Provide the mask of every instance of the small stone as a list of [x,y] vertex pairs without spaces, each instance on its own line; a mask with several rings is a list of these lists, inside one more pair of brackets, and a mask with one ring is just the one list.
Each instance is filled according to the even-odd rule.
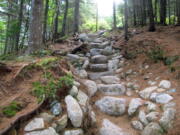
[[47,113],[41,113],[40,115],[41,119],[42,117],[44,121],[50,123],[51,123],[53,119],[55,116],[51,115]]
[[84,69],[88,68],[90,61],[89,63],[89,59],[86,59],[84,62],[83,66],[81,67]]
[[90,97],[95,95],[95,94],[97,91],[97,86],[95,82],[90,80],[86,80],[85,79],[84,84],[87,88],[88,94]]
[[171,82],[167,80],[162,80],[159,85],[159,87],[166,89],[172,88],[171,87]]
[[134,129],[142,131],[140,130],[143,130],[143,126],[140,121],[132,121],[131,124]]
[[78,89],[76,86],[73,86],[69,92],[69,93],[71,96],[76,97],[78,93],[79,90]]
[[64,134],[62,135],[84,135],[84,133],[82,129],[73,129],[71,130],[65,130]]
[[56,131],[59,132],[66,128],[68,121],[68,117],[65,113],[65,115],[63,115],[60,119],[56,121],[56,126],[57,124],[56,128]]
[[132,71],[134,70],[130,69],[124,74],[129,75],[130,75],[134,72]]
[[82,69],[81,70],[77,69],[75,70],[75,74],[79,76],[79,77],[83,79],[86,78],[87,78],[88,74],[87,74],[86,70]]
[[116,73],[121,73],[123,70],[123,68],[120,68],[116,70]]
[[176,103],[172,102],[170,102],[168,103],[163,106],[163,110],[165,111],[169,108],[174,108],[176,105]]
[[136,112],[139,107],[143,105],[143,101],[139,98],[135,98],[131,100],[129,105],[128,112],[129,116],[131,116]]
[[92,112],[91,110],[90,115],[91,121],[91,125],[93,126],[97,125],[96,124],[97,119],[96,121],[96,115],[93,110]]
[[107,64],[90,64],[89,69],[94,72],[101,72],[109,70],[108,69],[108,68]]
[[28,132],[31,131],[42,129],[45,127],[43,118],[35,118],[27,124],[24,129],[24,131]]
[[151,87],[150,87],[143,89],[145,90],[140,91],[139,94],[142,98],[147,99],[150,97],[151,93],[157,89],[157,87],[155,86]]
[[119,67],[118,68],[119,59],[112,59],[114,60],[109,60],[108,63],[108,70],[111,71],[116,71]]
[[80,83],[76,81],[74,81],[73,84],[77,87],[81,86],[80,85]]
[[26,135],[58,135],[58,133],[55,133],[57,132],[53,129],[55,128],[50,127],[47,129],[42,130],[38,131],[35,131],[27,133],[24,134]]
[[145,126],[149,123],[147,119],[146,120],[146,115],[144,111],[140,111],[138,117],[139,119],[143,124]]
[[158,94],[156,97],[156,103],[163,104],[165,104],[171,101],[172,99],[173,101],[173,97],[168,94],[162,93],[163,94]]
[[163,131],[161,127],[160,127],[158,123],[152,122],[148,124],[144,129],[141,134],[142,135],[162,135]]
[[147,110],[148,112],[155,111],[157,108],[156,104],[149,102],[148,103]]
[[148,84],[152,86],[156,85],[158,83],[154,81],[149,80],[151,81],[148,81]]
[[126,100],[122,98],[118,98],[106,96],[107,97],[104,97],[101,99],[97,101],[95,102],[97,103],[95,103],[98,108],[103,112],[107,114],[115,116],[119,116],[125,113],[126,105]]
[[117,84],[121,81],[120,80],[118,77],[114,76],[103,76],[99,79],[101,79],[103,83],[110,84]]
[[78,103],[73,97],[69,95],[70,96],[66,96],[65,99],[65,100],[67,107],[68,116],[71,121],[72,125],[75,127],[80,127],[82,123],[83,119],[83,113]]
[[83,92],[81,90],[78,92],[77,99],[80,105],[85,106],[86,106],[88,100],[88,96]]
[[156,102],[156,97],[159,93],[154,92],[154,93],[151,94],[150,99],[152,101]]
[[146,115],[146,119],[150,122],[155,121],[158,119],[159,113],[160,112],[150,112],[150,113]]
[[102,50],[102,54],[108,56],[108,55],[112,55],[113,54],[113,50],[111,46],[107,46],[106,48]]
[[99,64],[107,63],[108,59],[107,56],[101,55],[96,55],[92,57],[91,60],[92,63]]
[[52,102],[50,106],[51,106],[51,110],[52,114],[56,116],[61,114],[62,113],[62,109],[61,104],[57,101],[56,100]]

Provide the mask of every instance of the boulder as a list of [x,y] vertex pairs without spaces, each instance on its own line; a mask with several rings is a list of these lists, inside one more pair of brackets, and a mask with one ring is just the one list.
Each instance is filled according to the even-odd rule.
[[139,121],[132,121],[131,124],[132,127],[137,130],[141,130],[139,131],[143,130],[143,126],[141,122]]
[[86,80],[85,79],[84,84],[87,88],[88,94],[90,97],[95,95],[95,94],[97,91],[97,86],[95,82],[90,80]]
[[37,130],[45,128],[44,122],[43,118],[35,118],[27,124],[24,129],[24,131],[28,132],[31,131]]
[[85,33],[81,33],[83,34],[79,34],[78,37],[80,40],[86,42],[84,41],[89,41],[90,40],[87,34]]
[[142,99],[138,98],[135,98],[131,100],[129,106],[128,111],[128,115],[131,116],[136,112],[139,107],[143,105],[143,103]]
[[102,84],[98,84],[98,90],[103,93],[107,95],[121,95],[125,94],[126,90],[125,86],[121,84],[112,84],[106,85]]
[[107,64],[90,64],[89,67],[90,70],[94,72],[101,72],[109,70],[108,69]]
[[142,122],[145,127],[148,123],[149,123],[147,119],[146,120],[146,115],[144,111],[140,111],[138,117],[140,121],[141,122]]
[[175,108],[176,104],[177,103],[171,102],[168,103],[163,106],[163,111],[165,111],[169,108]]
[[108,70],[111,71],[116,71],[119,67],[119,59],[112,59],[114,60],[109,60],[108,63]]
[[103,83],[108,84],[116,84],[120,83],[120,79],[118,77],[114,76],[103,76],[100,78]]
[[150,113],[146,115],[146,119],[150,122],[155,121],[157,120],[159,116],[159,112],[150,112]]
[[90,61],[89,63],[89,59],[86,59],[83,64],[82,67],[84,69],[88,68]]
[[106,48],[102,50],[102,54],[108,56],[108,55],[112,55],[113,54],[113,50],[111,46],[107,46]]
[[106,119],[104,119],[102,123],[102,127],[100,129],[99,134],[102,135],[129,135],[129,134],[125,132],[120,128],[119,127],[108,120]]
[[69,61],[74,62],[81,60],[79,59],[81,58],[77,55],[73,54],[67,54],[67,57]]
[[173,121],[175,117],[176,110],[172,108],[169,108],[165,110],[160,120],[159,121],[159,122],[163,129],[167,131],[168,129],[172,128],[173,122]]
[[93,73],[89,73],[89,78],[92,80],[96,80],[100,78],[102,76],[112,75],[115,74],[111,71],[108,71],[104,72],[99,72]]
[[157,107],[157,105],[151,102],[148,102],[147,106],[147,110],[148,112],[155,111],[156,111]]
[[58,133],[56,133],[55,129],[51,127],[47,128],[49,129],[46,129],[38,131],[28,132],[30,133],[25,133],[25,135],[58,135]]
[[166,89],[172,88],[171,87],[171,82],[167,80],[163,80],[159,83],[159,87]]
[[77,97],[78,103],[83,106],[86,106],[88,99],[88,97],[83,91],[79,90]]
[[162,94],[158,94],[156,97],[156,103],[163,104],[165,104],[171,101],[172,99],[173,101],[173,97],[168,94],[164,93],[160,93]]
[[65,113],[65,115],[63,115],[60,119],[56,121],[57,126],[56,127],[56,131],[59,132],[65,129],[68,123],[68,117]]
[[72,96],[69,95],[65,97],[65,102],[67,106],[67,110],[69,119],[70,119],[73,126],[76,127],[80,127],[82,123],[83,119],[83,113],[78,103]]
[[69,93],[71,96],[76,97],[78,93],[79,90],[78,89],[76,86],[74,86],[70,89]]
[[50,104],[51,109],[50,110],[53,115],[57,116],[61,114],[62,112],[62,108],[61,103],[60,103],[56,100],[54,101]]
[[98,108],[103,112],[110,115],[115,116],[119,116],[124,114],[126,109],[126,100],[122,98],[118,98],[106,96],[99,100],[95,103]]
[[140,97],[145,98],[143,99],[148,99],[150,97],[151,93],[155,91],[158,87],[154,86],[152,87],[145,88],[144,90],[143,90],[139,92]]
[[152,122],[148,124],[144,129],[141,134],[142,135],[162,135],[163,134],[163,130],[162,129],[159,125],[158,123]]
[[73,129],[71,130],[65,130],[64,134],[62,135],[84,135],[84,133],[82,129]]
[[88,74],[87,74],[86,70],[82,69],[75,69],[74,75],[75,74],[79,76],[79,77],[83,79],[87,78]]
[[98,49],[94,48],[89,50],[91,51],[90,52],[91,56],[100,55],[101,55],[102,49]]
[[101,55],[96,55],[92,57],[91,60],[92,63],[99,64],[107,63],[108,59],[107,56]]

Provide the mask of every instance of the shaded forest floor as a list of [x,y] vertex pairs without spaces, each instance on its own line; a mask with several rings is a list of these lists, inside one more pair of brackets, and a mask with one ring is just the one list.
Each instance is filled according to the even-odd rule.
[[[127,63],[121,72],[125,72],[130,69],[140,73],[133,79],[137,80],[140,85],[141,83],[141,89],[145,89],[147,82],[144,78],[146,74],[153,73],[150,76],[150,80],[154,80],[158,77],[162,80],[169,80],[173,83],[171,84],[176,88],[176,92],[171,93],[175,99],[176,105],[177,114],[175,122],[175,127],[168,135],[180,135],[180,99],[178,98],[180,95],[180,58],[175,60],[173,59],[177,56],[178,58],[180,55],[180,27],[158,27],[156,32],[150,33],[151,32],[146,32],[146,28],[138,28],[138,30],[131,29],[130,40],[127,42],[125,42],[121,34],[112,34],[110,38],[113,38],[116,42],[114,46],[116,48],[120,48],[123,52],[124,57],[127,59]],[[0,118],[0,130],[1,130],[10,125],[14,121],[21,116],[31,112],[35,109],[39,107],[37,100],[31,93],[32,89],[32,83],[36,81],[42,80],[43,70],[38,68],[34,68],[29,71],[25,68],[33,63],[38,63],[44,59],[51,58],[57,58],[54,56],[47,56],[43,57],[31,57],[23,58],[23,61],[10,61],[6,62],[8,67],[10,67],[13,71],[5,73],[0,71]],[[51,49],[55,54],[60,53],[60,55],[73,50],[82,45],[75,42],[70,40],[62,43],[58,43],[51,47]],[[2,113],[2,107],[9,105],[13,101],[17,101],[22,104],[22,110],[17,113],[14,117],[9,118],[5,117]],[[64,65],[63,68],[58,66],[57,68],[61,71],[64,69],[70,70],[65,61],[63,61],[63,56],[58,62],[58,65]],[[148,69],[144,71],[139,67],[149,65]],[[62,73],[57,75],[59,77],[63,75],[63,71]],[[56,73],[53,69],[50,72]],[[153,58],[154,55],[158,57]]]

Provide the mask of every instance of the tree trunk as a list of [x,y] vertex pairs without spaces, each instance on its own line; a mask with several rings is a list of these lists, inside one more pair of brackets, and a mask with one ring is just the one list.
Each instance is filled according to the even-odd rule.
[[127,0],[125,0],[125,27],[124,25],[125,33],[125,40],[128,40],[128,13]]
[[58,27],[59,19],[59,15],[60,11],[59,13],[60,9],[60,4],[59,0],[57,0],[55,1],[56,5],[56,11],[54,23],[53,37],[53,39],[57,39],[58,37]]
[[31,9],[32,11],[30,23],[30,29],[29,40],[29,44],[28,53],[32,53],[39,50],[43,48],[42,41],[42,36],[43,38],[42,34],[43,30],[42,31],[43,21],[43,17],[42,19],[43,13],[43,1],[41,0],[32,0],[32,9]]
[[166,25],[166,9],[167,1],[165,0],[160,0],[160,24],[165,25]]
[[133,8],[133,25],[136,26],[137,25],[136,18],[136,4],[135,6],[136,2],[135,0],[132,0]]
[[49,9],[49,0],[46,0],[46,3],[44,15],[44,20],[43,33],[43,43],[47,42],[46,41],[47,29],[47,27],[48,13]]
[[113,2],[113,29],[116,29],[117,28],[116,15],[116,5],[115,0]]
[[96,33],[98,30],[98,23],[99,17],[98,8],[98,4],[96,4]]
[[67,24],[66,26],[67,20],[68,11],[69,5],[69,1],[68,0],[64,0],[66,1],[66,5],[65,9],[63,22],[62,26],[62,30],[61,35],[64,36],[66,35],[66,28]]
[[154,32],[156,30],[154,20],[153,8],[152,4],[152,0],[149,0],[148,4],[149,10],[149,18],[150,22],[149,29],[150,32]]
[[177,18],[177,25],[180,26],[180,1],[178,0],[176,0],[176,9],[177,7],[176,11],[177,13],[176,12]]
[[75,34],[79,32],[79,21],[80,15],[79,14],[80,4],[80,0],[75,0],[75,4],[74,15],[74,23],[73,30],[74,34]]

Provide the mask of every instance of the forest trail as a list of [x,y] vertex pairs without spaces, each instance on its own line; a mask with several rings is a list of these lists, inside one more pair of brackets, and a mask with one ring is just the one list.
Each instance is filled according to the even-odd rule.
[[[65,73],[62,73],[63,67],[59,71],[59,66],[63,66],[67,71],[69,70],[73,75],[75,80],[72,88],[65,91],[69,91],[55,103],[55,108],[58,108],[60,115],[53,114],[51,106],[49,103],[42,106],[35,115],[31,115],[20,123],[18,130],[12,129],[10,134],[17,133],[20,135],[58,135],[59,133],[65,135],[147,135],[164,135],[169,129],[171,127],[175,117],[175,113],[179,115],[178,106],[178,95],[177,93],[179,84],[169,72],[163,72],[167,69],[161,64],[153,64],[142,55],[136,59],[128,60],[126,55],[123,49],[117,49],[115,39],[106,37],[101,33],[97,33],[93,34],[80,34],[79,39],[84,42],[77,47],[73,53],[68,53],[65,57],[65,62],[61,62],[58,67],[54,63],[52,72],[57,77],[61,76]],[[25,73],[23,77],[17,77],[19,83],[15,85],[14,89],[19,91],[16,95],[16,99],[22,99],[22,101],[26,103],[24,111],[19,112],[16,116],[19,116],[28,111],[30,111],[39,106],[36,101],[37,99],[32,95],[28,93],[33,89],[31,85],[34,82],[39,80],[43,82],[47,81],[42,78],[43,72],[39,69],[34,69],[29,71],[25,68],[19,73]],[[155,42],[160,43],[163,41],[164,34],[160,35],[157,39],[150,41],[145,38],[147,37],[152,39],[153,34],[143,33],[145,36],[137,35],[134,37],[136,40],[131,41],[126,45],[129,49],[134,51],[137,45],[139,50],[143,48],[142,44],[151,44]],[[67,52],[69,52],[65,46],[56,44],[53,50],[56,55],[63,49]],[[15,116],[10,119],[4,118],[1,120],[8,122],[0,125],[1,128],[16,118]],[[51,59],[55,57],[50,56],[40,59],[35,62],[40,62],[47,59]],[[8,80],[12,74],[17,73],[17,71],[15,71],[5,76],[4,80]],[[5,98],[11,100],[7,104],[15,100],[9,97]],[[168,51],[167,41],[164,41]],[[174,46],[176,45],[176,41],[172,41]],[[175,55],[178,50],[174,50]],[[70,68],[66,63],[70,63]],[[31,63],[27,62],[27,66]],[[12,86],[8,88],[12,90]],[[132,42],[134,46],[131,46]]]

